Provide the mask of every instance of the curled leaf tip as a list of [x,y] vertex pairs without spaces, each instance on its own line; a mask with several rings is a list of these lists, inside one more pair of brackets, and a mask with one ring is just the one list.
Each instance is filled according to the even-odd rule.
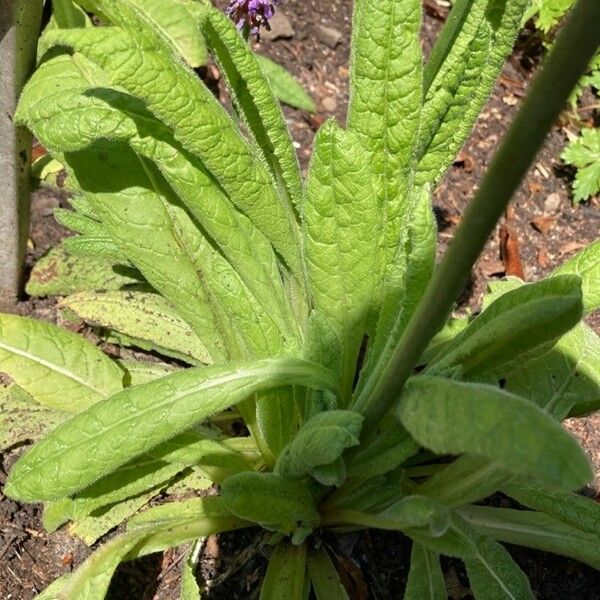
[[270,31],[270,27],[269,20],[274,16],[275,8],[280,2],[280,0],[231,0],[226,12],[241,31],[245,27],[249,28],[251,34],[259,38],[261,26]]

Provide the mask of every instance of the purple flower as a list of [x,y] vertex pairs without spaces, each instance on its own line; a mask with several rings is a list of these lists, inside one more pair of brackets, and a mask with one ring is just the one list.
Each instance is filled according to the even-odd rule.
[[273,17],[275,10],[275,6],[279,4],[281,0],[231,0],[226,12],[236,24],[240,30],[245,26],[250,27],[250,32],[258,38],[260,34],[260,29],[263,25],[267,30],[270,30],[269,20]]

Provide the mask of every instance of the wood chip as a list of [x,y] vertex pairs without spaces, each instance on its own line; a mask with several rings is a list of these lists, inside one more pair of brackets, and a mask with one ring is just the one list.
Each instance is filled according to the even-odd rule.
[[515,276],[524,279],[524,272],[520,256],[520,252],[518,240],[516,234],[512,228],[506,224],[501,226],[499,234],[500,240],[500,250],[501,258],[505,267],[505,274],[508,276]]
[[533,219],[530,223],[533,228],[540,233],[545,235],[555,226],[557,222],[559,217],[557,215],[553,216],[549,215],[543,215]]

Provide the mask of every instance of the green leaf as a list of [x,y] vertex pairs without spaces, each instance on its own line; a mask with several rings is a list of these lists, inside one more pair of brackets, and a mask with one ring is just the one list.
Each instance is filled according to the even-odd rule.
[[568,415],[579,416],[591,413],[600,408],[600,338],[584,323],[580,323],[558,341],[556,345],[547,353],[540,357],[527,362],[506,375],[506,389],[518,395],[528,398],[560,420]]
[[36,596],[36,600],[62,600],[59,596],[61,592],[67,585],[71,575],[64,575],[57,579]]
[[535,600],[527,577],[502,546],[490,538],[482,536],[476,543],[477,552],[474,558],[465,558],[464,560],[472,590],[477,600]]
[[117,364],[81,336],[48,323],[11,315],[0,315],[0,371],[7,374],[37,402],[45,407],[68,412],[79,412],[122,388],[123,372]]
[[349,600],[349,596],[341,582],[336,570],[327,551],[322,546],[318,549],[311,549],[307,555],[307,564],[310,577],[317,600]]
[[446,590],[444,578],[438,555],[424,547],[417,542],[413,542],[411,554],[410,568],[404,600],[446,600],[448,597]]
[[564,275],[551,278],[532,284],[521,286],[502,295],[455,338],[451,346],[429,365],[428,372],[437,373],[451,372],[458,367],[463,378],[476,378],[485,373],[497,373],[511,364],[521,364],[528,355],[538,356],[540,347],[552,343],[580,321],[582,312],[580,280],[578,276]]
[[584,310],[586,314],[594,311],[600,307],[600,239],[589,245],[577,254],[564,263],[553,272],[552,276],[573,274],[581,277],[581,285],[583,297]]
[[78,519],[69,526],[69,534],[77,537],[81,539],[89,546],[93,545],[102,537],[112,530],[116,528],[146,505],[156,496],[161,493],[162,488],[156,488],[148,492],[103,508],[95,511],[91,514]]
[[[435,76],[428,87],[425,96],[418,142],[417,157],[420,161],[416,178],[418,184],[428,183],[433,185],[437,182],[466,140],[489,95],[514,42],[529,0],[473,0],[469,5],[465,18],[459,18],[458,25],[454,18],[449,18],[440,36],[439,46],[432,51],[435,65],[426,67],[427,84],[435,72]],[[458,13],[465,9],[465,4],[459,1],[453,12]],[[443,56],[444,60],[439,65],[439,59]]]
[[167,2],[160,0],[131,0],[131,3],[151,21],[155,30],[159,31],[173,45],[176,50],[185,60],[190,67],[195,68],[205,65],[208,57],[208,53],[205,42],[199,30],[200,3],[195,0],[171,0]]
[[598,570],[600,569],[600,546],[598,542],[598,536],[589,534],[567,525],[547,515],[531,511],[526,511],[478,506],[469,506],[460,509],[459,514],[480,531],[500,541],[524,546],[569,557],[589,565]]
[[[212,93],[198,79],[196,75],[175,58],[172,51],[146,18],[133,8],[129,0],[98,0],[90,3],[122,30],[106,32],[100,28],[84,31],[50,32],[47,39],[52,44],[71,47],[99,64],[109,77],[112,86],[120,86],[128,93],[144,100],[150,112],[172,129],[175,137],[184,148],[200,159],[229,195],[234,203],[272,242],[298,280],[302,281],[298,245],[298,228],[291,210],[279,199],[267,169],[262,160],[240,133]],[[156,76],[148,77],[153,72]]]
[[195,575],[195,571],[198,557],[197,554],[198,542],[196,542],[190,550],[184,562],[182,571],[181,582],[180,600],[201,600],[200,590]]
[[514,479],[504,486],[503,492],[521,504],[537,511],[543,512],[556,519],[579,530],[600,537],[600,506],[597,502],[577,494],[569,493],[563,493],[544,489],[527,480]]
[[310,112],[316,112],[316,108],[313,100],[299,82],[295,79],[293,75],[282,66],[265,56],[256,54],[256,58],[274,93],[280,101],[293,107]]
[[303,600],[306,583],[306,557],[307,551],[306,544],[296,546],[282,540],[275,548],[270,558],[267,570],[261,589],[260,600]]
[[288,479],[276,473],[267,473],[245,472],[226,478],[221,487],[221,497],[226,507],[239,518],[259,524],[265,528],[287,534],[296,533],[305,529],[313,529],[319,522],[319,516],[309,489],[299,481]]
[[265,160],[269,167],[283,197],[287,197],[293,206],[299,207],[302,199],[302,186],[298,162],[289,131],[280,107],[257,58],[230,19],[217,9],[212,7],[206,9],[202,21],[202,30],[209,46],[215,57],[231,91],[239,115],[252,135]]
[[343,392],[347,400],[350,395],[360,346],[373,310],[373,290],[377,282],[377,239],[379,227],[379,212],[371,192],[369,165],[359,138],[354,134],[341,130],[334,120],[330,120],[318,131],[310,170],[303,213],[303,237],[309,285],[316,309],[330,322],[337,340],[333,353],[341,355],[340,376]]
[[176,525],[181,522],[192,521],[200,521],[205,518],[227,516],[231,514],[225,506],[221,498],[216,496],[196,498],[164,503],[141,512],[130,519],[127,524],[128,531],[143,530],[149,527],[164,528]]
[[[317,365],[294,359],[274,359],[249,363],[235,363],[204,368],[189,369],[134,388],[128,388],[78,415],[53,432],[33,448],[13,467],[5,488],[5,494],[24,500],[50,500],[75,493],[107,474],[214,414],[240,402],[255,392],[286,384],[322,388],[332,386],[330,375]],[[134,425],[136,436],[130,435]]]
[[359,450],[353,457],[352,461],[348,468],[349,475],[356,477],[372,477],[393,470],[419,451],[419,446],[400,424],[395,416],[390,416],[382,421],[371,438],[364,441]]
[[15,385],[0,384],[0,453],[15,445],[30,440],[36,441],[48,432],[66,420],[70,415],[61,411],[50,409],[35,403],[26,393]]
[[113,262],[102,257],[83,256],[74,256],[66,252],[63,243],[53,248],[35,263],[26,286],[26,294],[33,296],[49,296],[60,295],[64,296],[84,291],[117,290],[127,285],[140,283],[140,275],[132,268],[122,265],[117,265]]
[[53,17],[56,27],[63,29],[66,28],[83,28],[91,25],[90,20],[86,13],[71,0],[53,0],[52,4],[53,12]]
[[[204,296],[204,318],[215,321],[211,327],[205,323],[201,331],[204,340],[216,326],[231,347],[239,344],[235,334],[227,335],[227,331],[236,327],[224,326],[229,312],[244,321],[243,326],[254,344],[276,323],[285,338],[292,340],[297,333],[284,292],[276,257],[268,241],[245,216],[238,213],[199,160],[184,151],[162,124],[155,120],[139,100],[111,90],[102,89],[107,83],[105,74],[94,64],[80,56],[62,56],[41,66],[24,92],[20,109],[21,117],[49,147],[87,149],[85,153],[64,155],[81,180],[80,184],[103,220],[102,231],[106,230],[133,262],[140,266],[149,282],[167,298],[194,327],[200,318],[189,308],[200,302],[198,298],[182,304],[175,292],[185,282],[181,292]],[[155,210],[140,213],[147,218],[132,228],[128,215],[142,193],[135,188],[141,185],[163,197],[162,204],[146,189],[144,202]],[[130,145],[135,151],[156,163],[166,181],[143,165],[132,153],[120,148],[103,149],[103,140],[115,138]],[[157,247],[172,255],[186,251],[190,260],[179,260],[180,271],[173,274],[170,260],[156,252]],[[181,197],[186,207],[212,239],[208,242],[173,196],[173,190]],[[96,166],[101,161],[117,180],[108,185]],[[59,72],[61,87],[48,96],[47,89],[57,78]],[[214,240],[237,273],[233,273],[221,255],[211,246]],[[73,116],[67,130],[61,124],[66,112]],[[268,352],[263,349],[258,353],[271,355],[278,351],[274,340]],[[213,341],[211,350],[218,353],[219,339]],[[240,302],[239,295],[248,295],[248,302]],[[237,347],[232,353],[238,356],[244,352]],[[240,279],[249,289],[244,290],[236,279]],[[140,236],[131,241],[130,236],[139,232]],[[172,288],[176,275],[181,280]],[[268,335],[276,339],[274,330]]]
[[329,514],[323,515],[324,524],[338,526],[342,524],[357,525],[364,527],[399,531],[403,531],[415,529],[420,530],[426,535],[436,538],[442,536],[449,527],[449,514],[445,507],[432,499],[417,495],[413,495],[405,497],[378,513],[368,513],[351,509],[334,510]]
[[355,3],[352,49],[351,80],[352,87],[348,123],[349,129],[356,131],[364,142],[368,154],[372,155],[372,168],[374,173],[384,178],[384,194],[378,199],[389,205],[391,223],[400,198],[394,196],[398,193],[398,179],[411,162],[413,145],[418,128],[422,96],[422,56],[419,40],[421,24],[421,2],[417,0],[360,0]]
[[74,315],[92,326],[106,328],[125,335],[124,345],[134,345],[146,350],[155,350],[163,355],[175,357],[192,364],[208,364],[212,361],[208,352],[189,326],[160,295],[133,291],[113,291],[102,293],[86,292],[71,296],[61,301],[58,307],[70,315]]
[[439,454],[455,454],[468,453],[487,458],[514,473],[529,475],[548,485],[565,490],[576,489],[591,480],[593,476],[588,459],[575,440],[550,416],[526,400],[491,386],[460,382],[436,377],[418,376],[411,379],[406,387],[397,410],[402,423],[418,443]]
[[125,378],[125,387],[132,387],[152,381],[171,374],[181,369],[174,366],[157,362],[152,362],[140,361],[129,359],[124,360],[122,358],[119,363],[126,373]]
[[581,202],[596,194],[600,191],[600,130],[596,128],[584,128],[580,136],[570,143],[562,153],[561,158],[566,162],[577,167],[577,171],[573,188],[575,202]]
[[277,461],[276,470],[284,476],[290,478],[300,478],[311,473],[315,467],[327,465],[332,463],[341,457],[345,449],[359,444],[359,438],[363,417],[355,412],[342,410],[334,410],[317,414],[303,424],[296,436],[285,448]]

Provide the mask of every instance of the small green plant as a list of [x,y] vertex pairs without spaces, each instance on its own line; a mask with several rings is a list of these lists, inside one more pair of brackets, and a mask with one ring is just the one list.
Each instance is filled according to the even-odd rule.
[[[597,128],[587,129],[583,128],[580,136],[570,141],[562,155],[563,160],[577,169],[573,186],[573,202],[582,202],[600,192],[600,161],[598,150],[600,143],[600,136]],[[533,0],[526,14],[526,20],[533,17],[536,28],[544,34],[546,42],[550,46],[556,28],[563,21],[575,0]],[[597,93],[600,89],[600,51],[592,60],[586,73],[580,80],[570,99],[571,108],[576,114],[578,102],[585,90],[590,88]]]
[[[226,16],[204,5],[200,17],[203,36],[228,83],[236,111],[233,119],[183,62],[174,44],[134,0],[87,0],[80,5],[99,14],[109,27],[48,30],[43,41],[48,52],[23,93],[17,115],[68,170],[75,211],[58,215],[77,234],[43,264],[54,287],[84,290],[63,300],[63,310],[101,328],[111,340],[175,358],[189,367],[111,359],[81,336],[38,321],[0,315],[0,365],[15,383],[5,394],[3,419],[22,412],[48,433],[14,465],[3,491],[13,499],[45,503],[44,522],[49,531],[71,520],[73,532],[91,541],[126,520],[126,531],[97,550],[75,573],[60,578],[39,596],[45,600],[102,600],[120,562],[183,544],[193,544],[183,572],[182,599],[200,597],[193,571],[198,540],[215,533],[249,527],[260,528],[272,550],[260,598],[306,599],[312,587],[318,600],[347,599],[323,536],[370,527],[404,532],[413,542],[406,600],[446,598],[439,555],[457,556],[465,562],[473,591],[478,600],[534,598],[526,577],[499,542],[515,543],[570,556],[599,568],[598,505],[572,493],[593,477],[586,455],[560,425],[560,419],[598,410],[600,340],[580,317],[599,307],[600,244],[593,244],[544,281],[527,285],[513,279],[490,291],[483,313],[471,320],[446,320],[474,261],[599,42],[600,7],[592,0],[583,0],[566,27],[439,266],[434,269],[436,237],[430,193],[468,135],[513,42],[526,7],[526,1],[466,0],[457,3],[425,66],[419,43],[422,6],[419,0],[358,0],[355,6],[349,118],[346,129],[329,120],[318,133],[307,180],[303,183],[280,108],[253,53]],[[139,512],[156,494],[201,490],[219,483],[219,495],[174,501]],[[475,504],[499,489],[529,509],[520,511]],[[244,420],[247,436],[229,435],[232,420]],[[38,268],[38,292],[46,283]]]

